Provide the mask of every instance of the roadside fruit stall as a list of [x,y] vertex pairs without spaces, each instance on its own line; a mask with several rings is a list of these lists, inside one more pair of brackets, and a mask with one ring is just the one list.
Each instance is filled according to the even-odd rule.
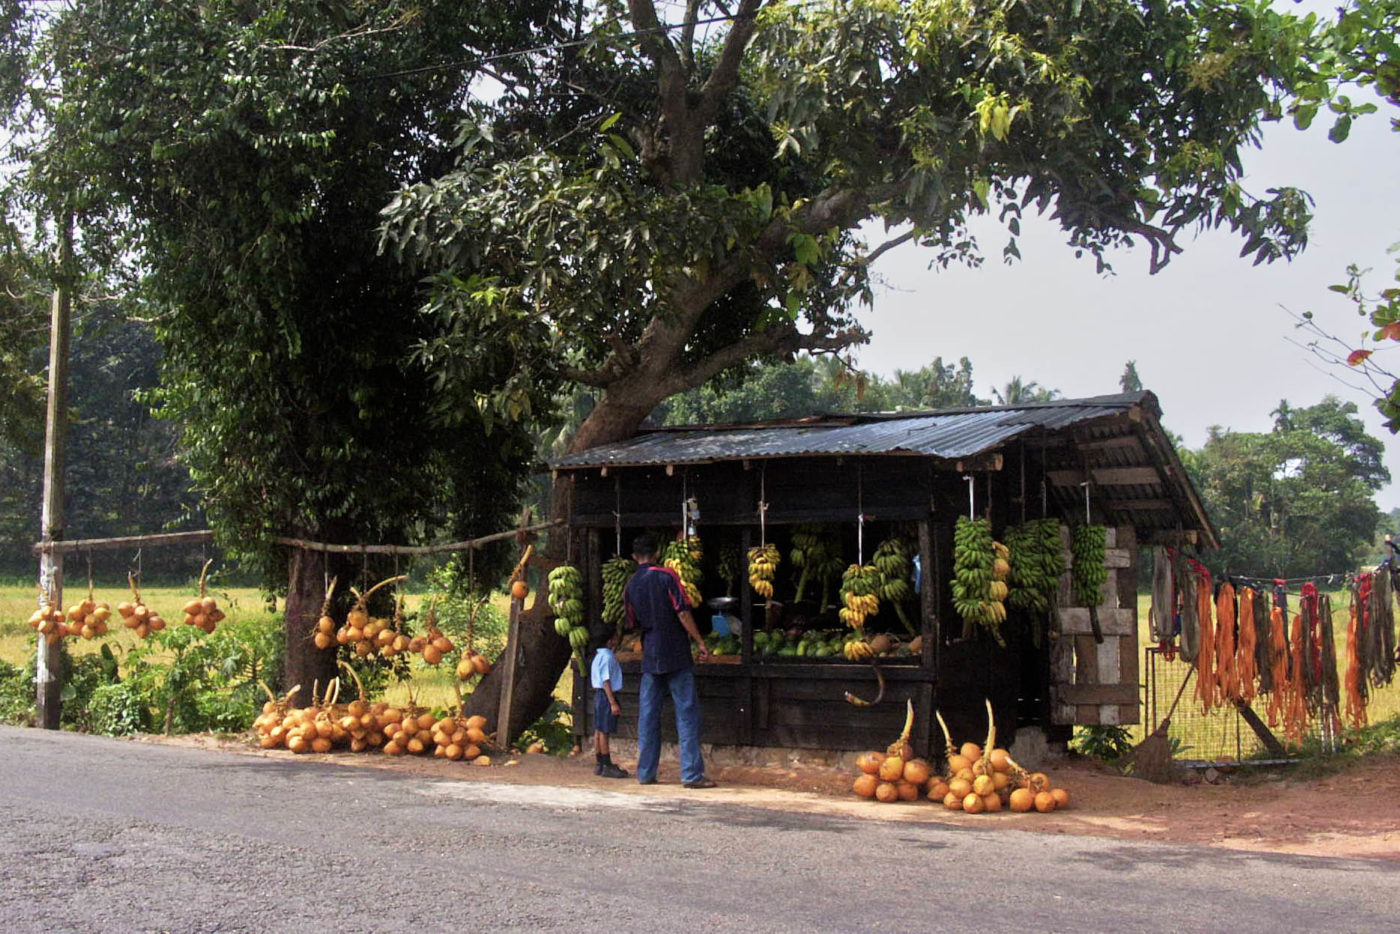
[[[910,702],[915,712],[907,740],[919,758],[943,748],[945,740],[933,714],[938,709],[956,737],[986,730],[989,701],[1005,743],[1030,726],[1061,742],[1075,724],[1124,724],[1138,721],[1137,576],[1140,544],[1214,547],[1215,534],[1164,430],[1156,396],[1146,392],[1012,406],[811,418],[795,421],[643,430],[633,438],[572,454],[552,463],[556,483],[568,484],[571,562],[552,604],[581,660],[623,622],[621,592],[632,570],[631,541],[644,531],[667,543],[660,558],[681,575],[712,657],[697,668],[706,743],[827,750],[867,750],[873,737],[899,734]],[[620,653],[625,680],[620,736],[634,735],[640,664],[634,636],[625,635]],[[583,679],[576,679],[577,731],[589,733]]]

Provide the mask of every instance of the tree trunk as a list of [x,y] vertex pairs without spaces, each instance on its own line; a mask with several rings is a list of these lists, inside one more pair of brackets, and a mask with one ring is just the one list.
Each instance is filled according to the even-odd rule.
[[[543,586],[534,592],[533,601],[519,619],[519,652],[512,700],[510,735],[515,737],[541,717],[549,708],[558,682],[573,652],[567,640],[560,638],[553,628],[554,615],[548,604]],[[645,393],[619,394],[612,388],[581,425],[568,448],[571,453],[632,436],[658,401]],[[497,728],[505,659],[500,660],[467,700],[467,714],[486,716],[489,732]],[[573,531],[565,527],[550,533],[547,544],[539,553],[545,564],[556,566],[568,560],[568,540]],[[571,485],[565,477],[555,481],[551,491],[551,519],[569,519]]]
[[338,645],[324,650],[318,649],[313,642],[313,628],[320,615],[327,582],[332,576],[339,579],[330,613],[340,626],[348,609],[347,588],[359,571],[350,556],[296,549],[290,557],[285,620],[284,685],[287,690],[296,685],[300,688],[291,701],[295,707],[309,706],[312,701],[312,687],[317,684],[322,692],[337,675],[336,659]]

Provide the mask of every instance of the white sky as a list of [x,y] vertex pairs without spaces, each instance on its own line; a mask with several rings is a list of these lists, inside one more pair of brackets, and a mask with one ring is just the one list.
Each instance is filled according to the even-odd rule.
[[[1326,287],[1345,281],[1349,263],[1373,270],[1367,281],[1370,293],[1394,285],[1395,266],[1385,249],[1400,239],[1400,135],[1389,130],[1394,109],[1382,103],[1380,111],[1354,124],[1350,140],[1340,145],[1328,142],[1326,112],[1303,134],[1287,123],[1270,126],[1261,149],[1246,156],[1246,188],[1259,196],[1275,185],[1293,184],[1316,199],[1308,249],[1296,261],[1255,267],[1237,254],[1244,241],[1224,231],[1180,239],[1184,250],[1159,275],[1149,276],[1146,246],[1110,255],[1116,275],[1097,276],[1092,258],[1076,259],[1053,222],[1023,220],[1022,261],[1006,267],[999,256],[1006,238],[993,227],[979,238],[988,260],[981,269],[928,270],[929,252],[908,244],[881,257],[874,268],[886,280],[865,320],[875,335],[856,356],[859,366],[883,375],[924,366],[934,358],[970,357],[979,396],[1017,374],[1073,397],[1117,392],[1125,361],[1134,359],[1144,386],[1159,395],[1165,424],[1194,448],[1201,445],[1211,424],[1242,431],[1268,431],[1271,412],[1284,397],[1294,405],[1312,405],[1329,392],[1357,402],[1371,432],[1388,443],[1386,465],[1400,482],[1400,439],[1386,432],[1368,397],[1339,383],[1316,358],[1287,341],[1305,339],[1285,310],[1313,312],[1338,335],[1350,338],[1364,330],[1350,303]],[[1400,483],[1393,483],[1376,498],[1383,511],[1400,505]]]

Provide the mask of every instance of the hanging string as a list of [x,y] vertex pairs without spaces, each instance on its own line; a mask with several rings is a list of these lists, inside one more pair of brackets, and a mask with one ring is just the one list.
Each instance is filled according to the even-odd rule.
[[1027,517],[1027,498],[1026,475],[1025,446],[1023,441],[1019,446],[1019,466],[1020,500],[1021,523],[1025,524]]
[[94,589],[93,566],[91,549],[85,552],[86,557],[87,569],[88,589],[89,599],[91,599]]
[[760,522],[760,546],[766,546],[766,515],[769,505],[766,499],[766,464],[760,467],[760,499],[758,507]]
[[975,505],[975,479],[971,474],[967,474],[962,477],[968,483],[969,509],[969,520],[976,520]]
[[1083,490],[1084,498],[1085,524],[1088,525],[1092,524],[1090,502],[1089,482],[1084,480],[1080,485]]
[[863,508],[863,466],[858,462],[857,467],[858,493],[858,548],[857,565],[864,566],[863,555],[863,538],[865,519]]
[[615,499],[615,508],[613,512],[615,531],[615,553],[620,556],[623,554],[622,545],[621,507],[620,474],[616,473],[614,475]]

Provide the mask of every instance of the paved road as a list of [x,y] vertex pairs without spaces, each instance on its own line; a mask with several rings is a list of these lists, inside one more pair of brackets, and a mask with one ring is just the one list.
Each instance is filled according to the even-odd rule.
[[834,818],[704,802],[703,794],[661,786],[649,794],[453,781],[301,760],[269,759],[0,727],[0,930],[11,932],[106,931],[431,931],[486,927],[620,932],[1013,931],[1379,931],[1400,929],[1400,864],[1246,855],[1215,849],[1128,844],[1090,838]]

